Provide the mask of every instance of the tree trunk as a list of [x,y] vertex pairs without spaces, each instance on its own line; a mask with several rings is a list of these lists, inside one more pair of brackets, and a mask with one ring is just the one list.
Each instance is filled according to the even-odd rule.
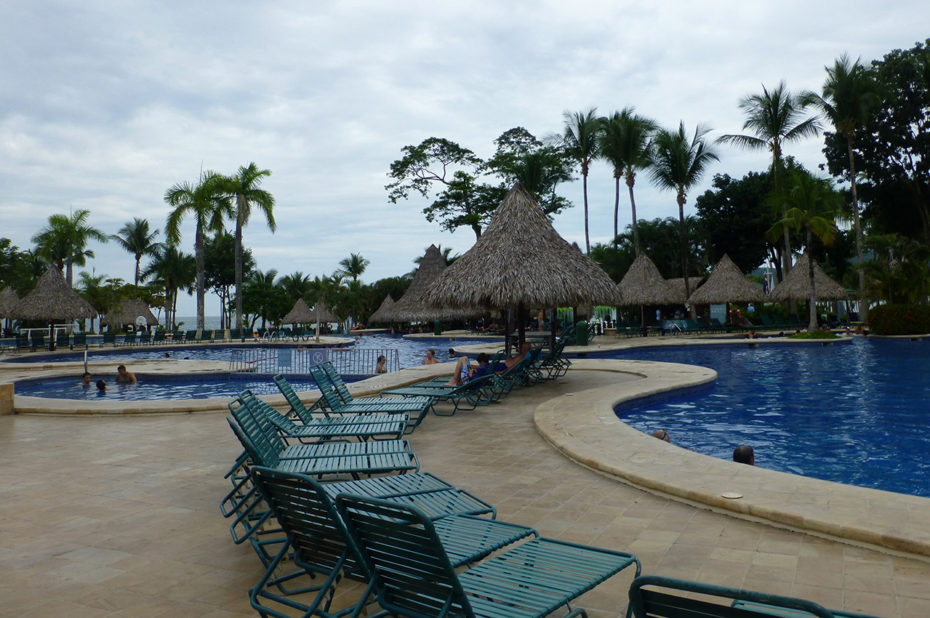
[[854,221],[856,236],[856,245],[858,268],[859,321],[868,323],[868,300],[865,296],[865,276],[863,254],[863,238],[861,226],[856,184],[855,159],[852,137],[850,136],[847,140],[848,154],[850,166],[850,173],[851,193],[853,201],[853,207]]
[[73,289],[73,259],[70,253],[66,261],[66,278],[68,285],[68,287]]
[[242,269],[243,265],[242,254],[242,215],[244,211],[243,196],[237,196],[238,203],[236,229],[235,234],[235,291],[236,301],[235,328],[242,328],[242,280],[243,276]]
[[816,294],[814,272],[814,260],[811,251],[812,234],[810,228],[807,231],[807,249],[809,268],[810,291],[809,308],[809,319],[808,332],[813,332],[817,330]]
[[587,191],[587,178],[588,174],[587,165],[583,164],[582,174],[583,176],[583,187],[584,209],[585,240],[586,244],[586,255],[590,256],[589,220],[589,211]]
[[620,183],[620,176],[618,172],[615,176],[615,194],[614,217],[614,224],[613,245],[616,250],[617,247],[617,237],[619,233],[619,205]]
[[680,246],[682,275],[684,278],[686,297],[690,297],[690,287],[688,277],[688,262],[687,239],[687,234],[683,210],[685,199],[684,195],[679,192],[678,201],[680,224]]
[[196,279],[196,329],[203,329],[205,325],[205,269],[204,246],[204,236],[202,228],[199,223],[196,228],[195,241]]
[[626,176],[626,182],[628,187],[631,204],[631,212],[632,218],[631,223],[633,234],[635,255],[638,257],[641,252],[637,221],[637,215],[633,189],[635,181],[635,174],[632,172],[628,172]]

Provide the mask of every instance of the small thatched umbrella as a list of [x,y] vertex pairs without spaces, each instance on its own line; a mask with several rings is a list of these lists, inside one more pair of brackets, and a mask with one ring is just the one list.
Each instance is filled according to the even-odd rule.
[[[688,300],[685,284],[685,280],[682,276],[677,278],[671,278],[666,280],[671,289],[675,292],[676,299],[675,303],[685,304]],[[702,281],[704,281],[704,277],[693,276],[688,278],[688,284],[691,291],[694,292],[702,285]]]
[[[574,306],[592,304],[617,304],[620,296],[612,280],[596,263],[576,249],[559,235],[531,195],[518,183],[512,189],[495,212],[491,221],[474,246],[445,270],[426,294],[426,302],[439,307],[456,308],[483,307],[490,309],[516,309],[521,319],[527,308],[540,307]],[[524,321],[520,319],[520,343],[524,341]]]
[[286,324],[311,323],[315,321],[314,316],[307,304],[301,297],[296,302],[291,310],[282,318],[281,323]]
[[386,323],[391,321],[389,317],[392,308],[395,302],[391,296],[387,295],[374,313],[369,317],[369,323]]
[[620,305],[627,306],[640,306],[641,320],[641,328],[645,328],[644,305],[665,305],[679,302],[679,296],[663,277],[654,263],[646,254],[640,254],[634,261],[623,278],[617,286],[621,299]]
[[19,297],[11,287],[7,286],[0,292],[0,318],[11,320],[11,312],[15,306],[19,301]]
[[[809,300],[811,295],[810,276],[810,263],[808,255],[804,253],[797,261],[783,280],[772,291],[769,296],[769,300],[778,302],[790,300]],[[817,300],[839,300],[847,298],[846,289],[828,276],[814,260],[814,292]]]
[[721,304],[732,302],[747,303],[762,302],[766,299],[764,293],[760,287],[747,280],[737,265],[725,254],[715,267],[706,282],[693,292],[687,303],[692,305]]
[[146,303],[139,299],[125,299],[120,302],[117,308],[105,315],[101,322],[102,325],[107,325],[111,327],[119,327],[125,324],[135,324],[138,317],[143,317],[148,326],[156,325],[158,321]]
[[427,249],[408,288],[404,294],[387,313],[386,317],[394,321],[421,321],[438,319],[445,314],[436,307],[427,305],[424,298],[425,294],[430,287],[447,268],[445,260],[436,245],[431,245]]
[[54,340],[51,323],[57,320],[72,320],[82,318],[96,318],[97,312],[93,306],[69,287],[61,272],[56,266],[52,265],[39,280],[34,289],[25,296],[15,305],[10,313],[10,317],[19,319],[48,321],[50,334],[50,349],[54,349]]
[[319,343],[320,327],[321,322],[335,322],[340,320],[325,304],[322,300],[318,300],[311,311],[312,316],[310,321],[315,322],[315,341]]

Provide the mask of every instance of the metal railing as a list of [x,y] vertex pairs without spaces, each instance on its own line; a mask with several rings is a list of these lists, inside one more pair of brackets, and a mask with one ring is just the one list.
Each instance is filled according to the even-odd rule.
[[386,373],[400,370],[398,350],[394,349],[360,348],[306,348],[280,347],[257,347],[232,350],[229,365],[229,372],[246,372],[266,374],[309,374],[310,368],[325,362],[331,362],[341,375],[375,375],[379,357],[385,356]]

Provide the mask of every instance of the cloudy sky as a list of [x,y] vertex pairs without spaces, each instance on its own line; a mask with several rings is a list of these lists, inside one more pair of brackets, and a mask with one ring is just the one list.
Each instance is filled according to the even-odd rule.
[[[51,214],[90,208],[92,224],[110,235],[133,217],[144,217],[161,230],[168,212],[164,191],[179,181],[197,181],[201,168],[230,173],[251,161],[274,172],[263,184],[276,198],[277,233],[272,235],[257,217],[244,232],[260,269],[323,275],[337,270],[339,260],[356,251],[371,261],[364,282],[408,272],[430,242],[464,253],[475,240],[470,229],[447,234],[423,219],[421,198],[391,206],[386,197],[387,170],[403,146],[434,136],[449,138],[485,157],[492,153],[494,137],[518,125],[541,137],[562,131],[563,113],[596,107],[602,115],[629,105],[665,126],[708,124],[716,135],[741,131],[740,97],[785,80],[791,90],[820,89],[826,65],[845,52],[866,62],[929,36],[930,6],[925,0],[818,2],[527,2],[350,2],[36,2],[6,3],[0,28],[0,234],[24,249]],[[597,163],[589,180],[593,242],[608,242],[612,228],[613,184],[608,166]],[[720,147],[720,160],[688,202],[705,189],[715,172],[736,176],[766,167],[767,155]],[[639,215],[648,219],[677,215],[673,194],[652,189],[645,178],[636,186]],[[564,185],[562,193],[577,204],[554,220],[566,239],[584,244],[581,181]],[[93,245],[95,272],[132,280],[133,258],[113,245]],[[822,161],[819,139],[790,146],[788,152],[813,169]],[[183,247],[192,252],[193,224],[183,227]],[[628,202],[621,201],[621,226],[629,225]],[[187,298],[179,313],[193,313],[194,301]],[[216,313],[216,300],[208,296],[207,315]]]

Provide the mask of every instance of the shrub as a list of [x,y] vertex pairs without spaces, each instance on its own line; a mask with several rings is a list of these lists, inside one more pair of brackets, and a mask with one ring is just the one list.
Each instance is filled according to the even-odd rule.
[[869,328],[874,334],[883,335],[905,335],[930,333],[930,306],[922,305],[888,304],[869,309]]

